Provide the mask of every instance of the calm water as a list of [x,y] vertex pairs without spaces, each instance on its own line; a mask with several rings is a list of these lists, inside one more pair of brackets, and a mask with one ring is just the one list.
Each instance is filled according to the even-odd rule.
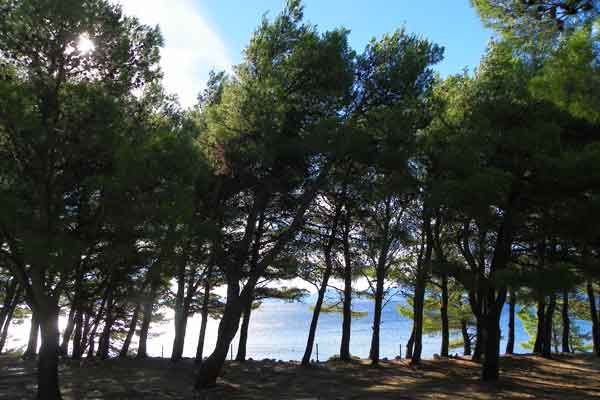
[[[260,308],[253,311],[249,331],[247,356],[256,359],[272,358],[284,360],[298,360],[302,358],[308,333],[312,312],[310,308],[315,299],[314,294],[301,303],[289,303],[274,301],[264,301]],[[380,343],[380,357],[392,358],[398,355],[399,348],[401,344],[403,356],[411,331],[411,321],[401,316],[396,310],[397,301],[390,301],[383,310]],[[319,360],[325,360],[339,353],[341,335],[342,315],[338,313],[321,313],[315,343],[319,344]],[[373,302],[368,300],[355,300],[353,307],[355,311],[367,311],[368,315],[362,318],[356,318],[352,320],[351,354],[364,358],[368,357],[372,328]],[[170,357],[173,338],[173,328],[172,319],[159,324],[153,323],[148,344],[148,355]],[[195,357],[200,324],[200,316],[196,315],[189,319],[184,351],[184,357]],[[29,320],[21,324],[12,326],[7,348],[17,349],[25,347],[29,328]],[[441,337],[425,335],[423,339],[423,357],[430,358],[436,353],[440,352]],[[210,319],[208,324],[205,350],[205,357],[213,350],[216,339],[218,321]],[[517,316],[515,331],[516,336],[515,351],[519,353],[529,352],[520,345],[529,339]],[[506,306],[501,319],[501,328],[504,335],[508,326],[508,306]],[[591,331],[590,323],[578,321],[584,331]],[[232,346],[234,357],[237,350],[238,337],[236,336]],[[501,344],[502,353],[507,343],[504,337]],[[453,349],[452,353],[462,354],[462,349]],[[60,321],[61,331],[65,324],[64,316]],[[167,318],[172,317],[172,311],[166,311]],[[316,358],[316,349],[313,349],[313,358]],[[134,340],[131,348],[137,348]]]
[[[302,358],[312,315],[310,299],[302,303],[264,302],[258,310],[254,310],[251,318],[247,350],[247,356],[255,359],[272,358],[284,360],[298,360]],[[398,355],[399,348],[401,344],[403,356],[411,331],[411,321],[401,316],[396,310],[396,302],[391,301],[383,309],[380,343],[380,357],[392,358]],[[321,313],[315,343],[319,344],[319,360],[325,360],[339,353],[341,335],[342,315],[338,313]],[[369,311],[368,315],[362,318],[356,318],[352,320],[351,353],[356,356],[367,358],[369,352],[372,329],[373,301],[357,300],[354,305],[354,311]],[[160,336],[155,336],[149,343],[150,353],[155,356],[170,355],[172,344],[172,332],[171,323],[154,330],[163,332]],[[195,316],[189,321],[184,352],[184,356],[194,357],[200,322],[199,316]],[[423,357],[431,357],[440,351],[441,337],[425,335],[423,339]],[[522,326],[520,320],[516,317],[516,352],[527,352],[519,344],[529,339]],[[213,350],[215,341],[218,322],[211,319],[207,333],[207,350]],[[508,322],[507,308],[505,309],[501,323],[503,331],[507,330]],[[237,335],[232,345],[234,356],[237,349]],[[501,350],[505,348],[507,339],[502,339]],[[462,354],[462,349],[454,349],[452,353]],[[316,358],[316,349],[313,349],[313,358]]]

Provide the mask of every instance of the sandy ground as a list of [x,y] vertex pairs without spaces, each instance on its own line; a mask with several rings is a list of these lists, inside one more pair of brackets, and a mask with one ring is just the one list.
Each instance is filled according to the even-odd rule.
[[[269,361],[250,361],[243,364],[228,362],[216,388],[200,393],[193,393],[193,367],[190,359],[175,365],[164,359],[98,361],[77,363],[65,360],[61,365],[61,385],[65,399],[188,399],[209,400],[232,399],[293,399],[297,400],[336,399],[576,399],[600,398],[600,359],[589,356],[556,356],[552,361],[533,356],[515,356],[502,358],[502,377],[499,383],[492,385],[479,382],[479,366],[474,362],[457,359],[424,361],[420,368],[412,368],[404,361],[383,362],[380,367],[370,367],[366,361],[357,361],[349,365],[336,362],[331,362],[308,368],[302,368],[294,363],[281,363]],[[32,399],[35,392],[35,363],[22,361],[10,355],[0,356],[0,399]]]

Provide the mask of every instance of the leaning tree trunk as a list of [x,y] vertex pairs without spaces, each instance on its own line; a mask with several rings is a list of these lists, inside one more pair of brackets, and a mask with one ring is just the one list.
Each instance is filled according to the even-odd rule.
[[223,315],[219,324],[217,340],[213,353],[205,360],[200,364],[195,385],[196,390],[204,389],[215,385],[218,376],[226,359],[230,344],[237,332],[244,304],[244,301],[251,301],[245,296],[234,295],[240,289],[234,287],[233,290],[228,289],[228,294]]
[[29,334],[28,345],[26,350],[23,355],[23,359],[35,359],[37,355],[38,345],[38,340],[40,327],[39,320],[37,317],[37,312],[34,310],[32,310],[31,325]]
[[449,349],[449,338],[450,334],[449,330],[448,307],[448,278],[446,274],[443,274],[441,284],[442,298],[440,312],[441,312],[442,330],[442,337],[441,348],[440,353],[441,357],[448,357]]
[[506,354],[514,354],[515,334],[515,317],[516,297],[515,290],[511,288],[509,296],[509,316],[508,333],[508,337],[506,349]]
[[462,321],[461,319],[461,332],[463,340],[464,356],[467,356],[471,355],[471,340],[470,336],[468,332],[467,322],[468,321],[463,319]]
[[59,350],[62,356],[67,356],[68,352],[68,346],[74,329],[75,323],[76,305],[77,304],[73,303],[69,311],[67,322],[67,324],[63,333],[62,340]]
[[545,320],[544,320],[546,312],[546,306],[545,297],[544,299],[538,301],[537,310],[537,327],[536,338],[533,351],[538,354],[542,353],[543,348],[544,334]]
[[411,359],[412,357],[414,346],[414,340],[415,332],[414,325],[411,331],[411,334],[408,341],[407,340],[406,349],[406,353],[405,358],[407,359]]
[[563,292],[562,312],[561,310],[562,318],[562,353],[570,353],[570,328],[569,305],[569,293],[566,288]]
[[18,285],[16,279],[12,279],[10,283],[7,283],[6,288],[3,305],[0,311],[0,330],[4,325],[5,321],[11,309],[15,299]]
[[182,359],[185,341],[190,306],[194,292],[193,277],[195,269],[190,273],[191,277],[186,292],[186,272],[185,274],[186,260],[185,253],[178,264],[177,279],[177,289],[175,307],[174,326],[175,336],[173,341],[173,345],[171,357],[171,362],[177,362]]
[[1,325],[0,342],[0,354],[3,350],[8,336],[8,331],[13,318],[14,312],[18,303],[19,299],[19,295],[18,290],[12,300],[8,308],[6,316],[4,318],[4,322],[2,327]]
[[46,295],[46,301],[37,305],[37,311],[40,324],[42,341],[38,361],[38,399],[51,400],[56,400],[61,399],[58,376],[59,340],[58,318],[59,314],[58,300]]
[[555,310],[556,302],[556,296],[557,295],[553,294],[550,296],[550,300],[546,310],[546,314],[544,317],[543,335],[542,348],[542,356],[546,358],[551,358],[552,344],[553,316]]
[[127,335],[124,341],[119,354],[119,358],[126,358],[128,354],[130,345],[133,337],[135,333],[136,328],[141,306],[139,302],[137,302],[135,307],[133,311]]
[[590,315],[592,323],[592,329],[593,349],[594,353],[600,356],[600,329],[599,320],[595,297],[593,289],[593,285],[591,281],[587,281],[587,291],[589,303]]
[[331,265],[328,260],[327,265],[318,293],[317,301],[314,307],[313,313],[309,330],[309,333],[305,350],[301,363],[301,365],[306,366],[310,365],[310,360],[314,344],[319,316],[321,310],[325,295],[328,284],[328,282],[331,272]]
[[240,329],[240,333],[238,347],[238,351],[236,357],[236,361],[242,362],[246,362],[246,355],[248,332],[249,326],[252,309],[252,300],[246,304],[243,314],[242,324]]

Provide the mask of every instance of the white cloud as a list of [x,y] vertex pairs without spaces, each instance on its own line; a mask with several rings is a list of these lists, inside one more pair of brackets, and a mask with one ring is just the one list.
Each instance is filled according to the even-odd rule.
[[224,42],[212,28],[191,0],[114,0],[122,5],[125,14],[137,17],[142,23],[153,26],[159,25],[165,41],[165,45],[162,50],[161,67],[164,73],[164,85],[168,92],[177,94],[183,106],[190,106],[194,104],[198,94],[205,86],[208,73],[211,69],[230,71],[232,63],[227,52]]

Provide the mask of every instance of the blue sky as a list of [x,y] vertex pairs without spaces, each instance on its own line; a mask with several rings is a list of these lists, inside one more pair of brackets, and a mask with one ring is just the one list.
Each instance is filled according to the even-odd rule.
[[[211,69],[228,69],[242,60],[242,52],[264,13],[271,17],[276,16],[285,4],[285,0],[113,0],[122,4],[126,13],[137,16],[144,24],[160,25],[166,42],[163,51],[162,67],[165,74],[165,85],[168,90],[178,95],[182,104],[188,106],[193,104],[198,93],[202,90]],[[304,0],[306,19],[324,31],[343,26],[351,30],[350,41],[353,48],[360,52],[372,37],[379,37],[404,25],[409,32],[415,33],[445,47],[445,60],[435,68],[444,76],[459,72],[466,67],[476,67],[493,33],[484,28],[468,0],[361,0]]]

